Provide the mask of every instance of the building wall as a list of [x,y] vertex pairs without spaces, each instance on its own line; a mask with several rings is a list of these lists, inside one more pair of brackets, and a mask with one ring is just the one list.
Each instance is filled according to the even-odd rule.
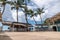
[[35,27],[28,27],[29,31],[35,31]]

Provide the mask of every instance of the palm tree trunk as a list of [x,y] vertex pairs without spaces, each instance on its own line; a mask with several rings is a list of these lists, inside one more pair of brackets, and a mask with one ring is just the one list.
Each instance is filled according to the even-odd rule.
[[[16,11],[17,13],[17,24],[18,22],[18,7]],[[18,28],[17,26],[17,30],[18,32]]]
[[17,12],[17,23],[18,21],[18,8],[16,12]]
[[3,7],[2,16],[5,10],[5,4]]
[[41,23],[41,27],[43,27],[42,22],[42,18],[40,14]]
[[28,24],[27,13],[27,5],[26,0],[25,1],[25,17],[27,24],[26,23],[27,30],[28,32]]
[[[5,10],[5,4],[3,7],[2,16]],[[2,25],[2,32],[3,30],[3,24]],[[3,22],[3,20],[1,21]]]
[[27,14],[25,13],[26,24],[27,23],[26,25],[27,29],[28,32],[28,23]]
[[34,18],[33,16],[33,19],[35,23],[36,25],[37,23]]

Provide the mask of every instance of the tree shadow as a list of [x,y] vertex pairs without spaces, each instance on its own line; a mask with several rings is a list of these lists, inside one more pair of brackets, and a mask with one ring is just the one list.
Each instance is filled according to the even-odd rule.
[[9,36],[5,35],[0,35],[0,40],[12,40]]

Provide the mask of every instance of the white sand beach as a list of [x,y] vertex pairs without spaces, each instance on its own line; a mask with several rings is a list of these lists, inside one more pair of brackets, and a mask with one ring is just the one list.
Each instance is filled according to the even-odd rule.
[[60,32],[6,32],[4,33],[0,33],[0,40],[60,40]]

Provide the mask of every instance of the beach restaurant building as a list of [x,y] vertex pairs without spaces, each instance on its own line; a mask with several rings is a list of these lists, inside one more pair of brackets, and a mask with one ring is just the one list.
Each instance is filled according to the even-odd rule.
[[52,17],[46,20],[47,24],[50,25],[50,29],[51,28],[55,31],[60,31],[60,12],[58,13]]
[[[2,14],[0,10],[0,22],[4,25],[10,26],[9,27],[9,31],[17,31],[15,32],[22,31],[30,31],[29,28],[30,27],[32,26],[32,25],[28,23],[29,24],[25,23],[17,22],[6,21],[2,20]],[[28,27],[26,26],[27,24],[28,26]],[[3,29],[1,28],[0,28],[1,30]],[[2,25],[2,27],[3,27],[3,26]]]
[[22,32],[29,31],[31,30],[27,29],[33,25],[29,24],[28,23],[28,27],[27,26],[26,27],[27,23],[23,23],[17,22],[10,22],[6,21],[1,23],[4,25],[6,25],[10,26],[9,29],[9,31],[14,32]]

